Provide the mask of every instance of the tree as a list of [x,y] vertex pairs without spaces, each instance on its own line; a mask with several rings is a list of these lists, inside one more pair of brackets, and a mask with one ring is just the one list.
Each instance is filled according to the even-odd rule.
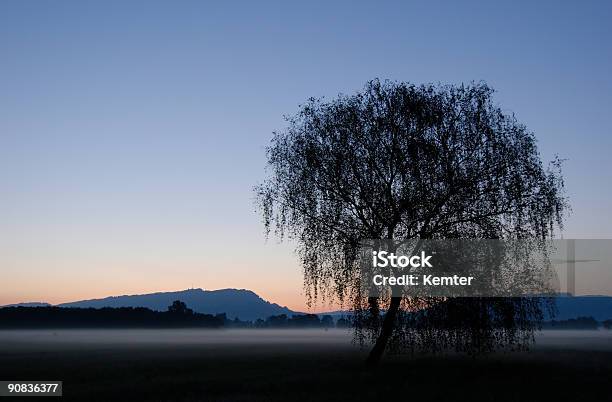
[[188,308],[186,304],[187,303],[185,303],[179,300],[177,300],[172,303],[172,305],[168,306],[168,312],[172,314],[181,315],[193,315],[193,310]]
[[[542,315],[540,302],[525,298],[499,299],[488,298],[450,299],[391,297],[387,300],[362,296],[355,281],[358,248],[362,239],[415,239],[464,238],[509,239],[531,238],[543,240],[551,237],[556,227],[561,228],[566,201],[562,194],[563,186],[559,160],[555,159],[547,170],[543,167],[533,134],[512,115],[503,112],[492,100],[493,90],[483,83],[459,86],[443,85],[416,85],[375,80],[367,83],[362,92],[328,101],[309,99],[294,116],[287,118],[288,128],[275,133],[268,149],[268,178],[255,190],[268,234],[272,228],[282,238],[287,236],[296,241],[310,301],[318,297],[337,297],[340,301],[351,300],[355,311],[359,339],[375,343],[368,358],[368,364],[376,364],[391,341],[394,350],[421,348],[432,350],[450,346],[470,352],[501,346],[526,345]],[[459,311],[462,318],[452,331],[421,331],[449,318]]]

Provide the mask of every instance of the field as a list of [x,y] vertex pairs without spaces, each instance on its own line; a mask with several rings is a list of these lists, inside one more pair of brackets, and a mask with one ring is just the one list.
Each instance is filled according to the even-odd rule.
[[363,364],[365,352],[352,345],[350,333],[338,330],[121,330],[37,330],[33,331],[0,331],[0,380],[64,380],[64,399],[76,401],[116,401],[120,400],[175,401],[342,401],[403,400],[434,401],[446,400],[485,401],[531,401],[544,400],[601,401],[608,400],[612,383],[612,331],[548,331],[538,336],[538,342],[531,352],[492,355],[476,359],[458,356],[387,357],[378,369],[367,371]]

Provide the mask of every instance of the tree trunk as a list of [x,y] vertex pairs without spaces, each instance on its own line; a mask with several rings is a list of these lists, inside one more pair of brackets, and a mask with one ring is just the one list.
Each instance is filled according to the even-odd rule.
[[389,339],[393,332],[397,315],[402,297],[392,297],[389,308],[386,313],[384,319],[381,332],[373,348],[370,352],[366,362],[367,367],[371,368],[377,366],[381,359],[387,345]]

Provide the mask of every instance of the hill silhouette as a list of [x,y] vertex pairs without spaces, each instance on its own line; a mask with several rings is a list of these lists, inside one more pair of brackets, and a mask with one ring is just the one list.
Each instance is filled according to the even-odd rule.
[[0,307],[51,307],[52,305],[48,303],[42,302],[27,302],[23,303],[18,303],[5,305]]
[[[189,289],[180,291],[133,295],[114,296],[105,298],[76,301],[57,305],[59,307],[99,308],[110,307],[116,308],[123,307],[144,307],[156,311],[165,311],[174,300],[179,300],[184,302],[197,313],[212,314],[226,313],[227,318],[232,320],[236,318],[245,321],[254,321],[284,314],[290,316],[301,313],[265,300],[252,291],[244,289],[225,289],[215,290]],[[556,298],[557,313],[553,318],[545,314],[545,320],[565,320],[591,316],[600,322],[612,318],[612,296],[572,296],[561,294]],[[52,305],[42,302],[20,303],[4,306],[40,307]],[[352,314],[348,311],[331,311],[323,314],[331,315],[335,320]]]
[[173,301],[179,300],[185,303],[197,313],[208,314],[213,314],[225,313],[228,319],[236,319],[253,321],[259,319],[264,319],[270,316],[284,314],[291,315],[297,313],[287,308],[265,300],[252,291],[244,289],[203,290],[198,288],[171,292],[161,292],[148,294],[115,296],[98,299],[85,300],[59,304],[60,307],[98,308],[111,307],[115,308],[122,307],[144,307],[156,311],[165,311]]

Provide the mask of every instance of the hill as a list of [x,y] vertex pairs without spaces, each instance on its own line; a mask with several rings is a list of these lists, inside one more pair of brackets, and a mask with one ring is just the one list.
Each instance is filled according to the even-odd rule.
[[1,306],[0,307],[48,307],[52,306],[51,304],[43,302],[28,302],[24,303],[18,303]]
[[[100,308],[107,307],[143,307],[158,311],[165,311],[173,301],[180,300],[186,303],[188,307],[199,313],[208,314],[226,313],[228,318],[253,321],[259,318],[264,319],[274,315],[286,314],[290,316],[298,313],[277,304],[265,300],[252,291],[243,289],[229,289],[213,290],[190,289],[182,291],[162,292],[149,294],[116,296],[99,299],[82,300],[58,305],[60,307]],[[565,320],[591,316],[600,322],[612,318],[612,296],[576,296],[560,295],[556,298],[557,310],[554,320]],[[321,314],[332,315],[335,319],[352,314],[347,311],[335,311]],[[51,306],[46,303],[18,303],[10,306],[36,307],[41,306]],[[547,320],[553,319],[547,316]]]
[[244,289],[224,289],[216,290],[188,289],[188,290],[169,292],[161,292],[149,294],[115,296],[99,299],[85,300],[59,304],[59,307],[99,308],[108,307],[144,307],[157,311],[165,311],[170,304],[176,300],[182,301],[195,312],[209,314],[226,313],[228,319],[238,318],[242,320],[255,320],[259,318],[265,319],[269,316],[283,314],[291,315],[296,313],[287,308],[265,300],[252,291]]

